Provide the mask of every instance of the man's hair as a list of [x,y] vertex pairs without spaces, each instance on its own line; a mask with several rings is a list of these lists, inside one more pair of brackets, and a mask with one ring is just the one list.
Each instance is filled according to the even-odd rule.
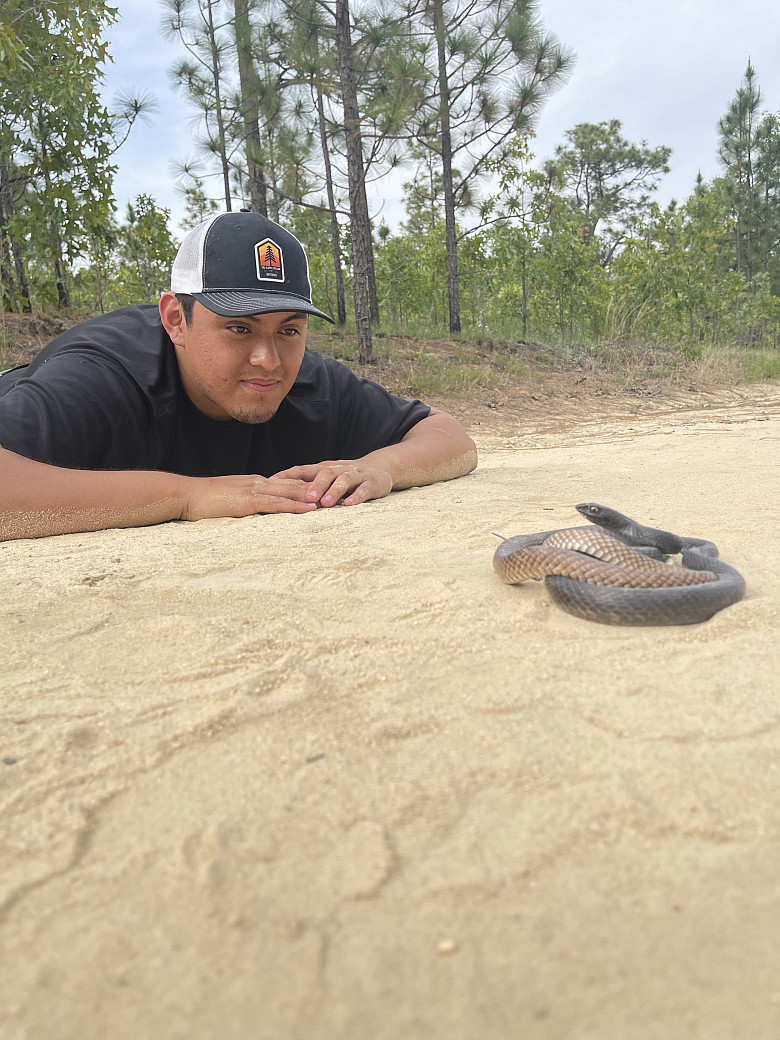
[[175,293],[176,298],[180,305],[184,316],[186,326],[191,327],[195,300],[192,295],[180,293]]

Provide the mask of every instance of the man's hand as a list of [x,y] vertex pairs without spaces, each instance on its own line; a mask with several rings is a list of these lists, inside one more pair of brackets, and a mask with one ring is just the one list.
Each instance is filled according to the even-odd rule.
[[238,475],[207,478],[190,478],[191,488],[181,513],[181,519],[192,521],[209,518],[232,517],[286,512],[293,513],[308,512],[317,509],[317,503],[309,493],[309,484],[303,479],[270,479],[253,475]]
[[473,470],[477,463],[476,447],[459,422],[449,415],[432,408],[428,416],[417,423],[399,443],[378,449],[359,459],[332,461],[289,468],[271,476],[271,481],[294,479],[309,483],[306,500],[327,508],[342,500],[344,505],[354,505],[385,496],[392,490],[424,485],[461,476]]
[[306,488],[305,501],[325,507],[330,507],[342,500],[344,505],[354,505],[385,496],[393,489],[393,480],[389,471],[367,457],[367,459],[326,461],[316,464],[293,467],[273,475],[268,482],[273,484],[302,483]]

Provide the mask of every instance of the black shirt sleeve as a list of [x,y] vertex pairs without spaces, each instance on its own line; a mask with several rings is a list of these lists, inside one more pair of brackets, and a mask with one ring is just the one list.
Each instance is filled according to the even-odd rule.
[[422,419],[428,416],[430,408],[418,400],[409,401],[393,395],[373,381],[358,377],[350,370],[332,359],[325,359],[338,408],[338,413],[335,425],[334,457],[345,459],[359,458],[375,450],[397,443]]
[[109,358],[90,353],[68,352],[52,356],[28,374],[23,373],[0,398],[0,444],[8,450],[38,461],[69,468],[105,469],[154,468],[159,453],[159,439],[153,427],[149,403],[129,374]]

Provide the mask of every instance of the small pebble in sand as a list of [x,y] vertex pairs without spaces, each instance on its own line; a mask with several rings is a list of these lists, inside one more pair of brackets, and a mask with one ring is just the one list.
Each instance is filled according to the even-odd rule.
[[450,955],[458,950],[458,943],[451,939],[444,939],[438,942],[438,953],[441,955]]

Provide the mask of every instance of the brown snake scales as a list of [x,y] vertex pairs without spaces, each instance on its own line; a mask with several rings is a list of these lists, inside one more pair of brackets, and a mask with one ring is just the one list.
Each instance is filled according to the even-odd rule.
[[[645,626],[690,624],[708,620],[717,612],[744,597],[745,581],[736,570],[719,560],[717,546],[703,539],[681,537],[672,533],[640,525],[615,510],[591,502],[575,506],[579,513],[599,527],[578,527],[504,538],[493,556],[493,566],[500,579],[511,585],[542,576],[553,601],[567,612],[581,618],[606,624]],[[667,555],[681,554],[681,565],[667,562]]]

